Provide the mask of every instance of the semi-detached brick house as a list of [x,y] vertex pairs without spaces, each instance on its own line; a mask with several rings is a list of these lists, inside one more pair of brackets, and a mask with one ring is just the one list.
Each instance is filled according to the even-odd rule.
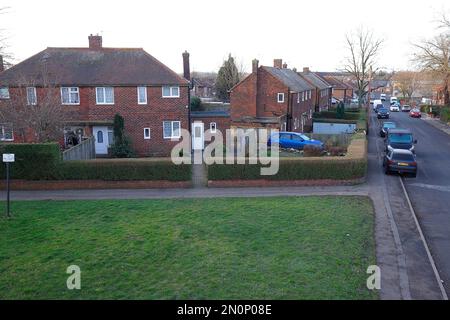
[[297,74],[294,70],[288,69],[286,64],[283,64],[281,59],[274,59],[274,67],[258,66],[258,60],[254,60],[252,64],[252,73],[231,89],[230,94],[230,103],[231,127],[240,128],[275,128],[282,131],[291,131],[302,132],[311,126],[312,118],[312,114],[314,110],[314,87]]
[[299,72],[299,75],[314,87],[315,97],[314,96],[315,107],[315,111],[318,112],[327,110],[331,107],[332,99],[332,86],[324,79],[314,72],[310,71],[309,67],[303,68],[303,72]]
[[[131,139],[133,149],[140,156],[160,155],[167,156],[176,143],[170,139],[180,137],[180,128],[189,129],[189,81],[179,76],[141,48],[106,48],[102,46],[102,37],[90,35],[88,48],[48,48],[11,68],[0,73],[0,86],[3,93],[0,105],[3,109],[20,96],[28,96],[29,104],[38,104],[48,94],[47,90],[53,90],[67,114],[64,133],[64,140],[75,135],[79,138],[95,135],[95,147],[97,155],[106,155],[113,139],[112,126],[115,114],[120,114],[124,119],[126,133]],[[13,139],[16,142],[33,142],[33,133],[25,137]],[[186,52],[182,57],[189,58]]]

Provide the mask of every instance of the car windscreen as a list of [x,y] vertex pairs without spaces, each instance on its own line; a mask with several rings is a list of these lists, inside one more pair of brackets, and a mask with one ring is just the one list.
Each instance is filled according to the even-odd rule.
[[413,162],[415,160],[413,155],[412,154],[394,153],[392,157],[393,160],[400,161],[409,161]]
[[387,112],[389,111],[385,108],[381,108],[380,107],[379,112]]
[[413,140],[412,135],[413,134],[407,133],[391,133],[389,136],[390,141],[393,143],[412,143]]

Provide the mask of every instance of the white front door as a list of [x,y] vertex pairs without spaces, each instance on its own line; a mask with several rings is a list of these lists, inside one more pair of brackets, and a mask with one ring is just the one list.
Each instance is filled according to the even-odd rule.
[[109,144],[108,137],[108,127],[93,127],[93,134],[95,138],[95,150],[96,154],[103,155],[109,154],[108,153],[108,148]]
[[201,122],[196,122],[192,123],[192,142],[193,150],[203,150],[204,148],[204,124]]

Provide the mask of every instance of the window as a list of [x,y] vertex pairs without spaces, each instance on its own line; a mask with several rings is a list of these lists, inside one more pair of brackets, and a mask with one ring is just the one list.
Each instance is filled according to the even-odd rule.
[[162,97],[165,98],[176,98],[180,97],[180,90],[178,86],[163,86],[162,89]]
[[0,124],[0,141],[14,141],[13,132],[12,124]]
[[139,86],[141,87],[137,87],[138,99],[138,104],[147,104],[147,87],[143,86]]
[[309,91],[309,98],[310,100],[312,96],[312,92],[310,89]]
[[216,133],[217,129],[217,125],[216,122],[211,122],[210,125],[210,129],[211,133]]
[[280,103],[284,103],[284,93],[278,93],[277,96],[277,102]]
[[150,129],[151,128],[144,128],[144,138],[145,140],[149,140],[151,138]]
[[103,131],[99,130],[97,133],[97,142],[99,143],[103,143]]
[[303,92],[302,95],[302,101],[305,101],[305,92]]
[[180,121],[164,121],[163,124],[163,138],[166,139],[176,138],[180,138]]
[[76,105],[80,103],[79,94],[79,88],[77,87],[62,87],[61,90],[61,94],[62,104],[67,105]]
[[297,96],[297,103],[300,103],[300,93],[298,93]]
[[113,128],[109,127],[108,127],[108,140],[109,146],[110,146],[114,145],[114,135]]
[[97,87],[96,90],[96,103],[99,104],[114,104],[114,88],[112,87]]
[[37,103],[36,88],[34,87],[28,87],[26,88],[27,94],[27,104],[30,105],[36,105]]
[[7,87],[0,87],[0,99],[9,99],[10,97],[9,92],[9,88]]

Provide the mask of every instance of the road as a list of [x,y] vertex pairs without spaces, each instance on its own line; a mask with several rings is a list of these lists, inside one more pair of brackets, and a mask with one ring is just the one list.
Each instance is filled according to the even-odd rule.
[[[403,177],[404,184],[436,265],[438,271],[443,281],[443,285],[448,295],[450,294],[450,159],[450,136],[422,120],[410,118],[408,113],[391,113],[391,121],[396,122],[398,127],[410,129],[418,143],[416,147],[418,167],[419,169],[417,178]],[[407,237],[409,231],[416,229],[406,214],[408,207],[404,200],[395,195],[402,192],[401,185],[396,175],[385,177],[391,206],[396,213],[395,218],[399,227],[399,232],[402,237],[404,250],[413,259],[423,259],[423,248],[417,241]],[[420,277],[426,275],[428,280],[429,272],[422,270],[428,267],[424,264],[416,267],[419,269],[408,273],[413,276],[409,281],[414,282],[414,273],[424,273],[415,276]],[[378,137],[377,145],[379,149],[383,144],[382,139]],[[433,285],[429,284],[429,291],[434,290]],[[414,291],[412,287],[411,293],[414,299]],[[372,122],[378,122],[373,117]],[[379,172],[383,174],[380,167]]]

